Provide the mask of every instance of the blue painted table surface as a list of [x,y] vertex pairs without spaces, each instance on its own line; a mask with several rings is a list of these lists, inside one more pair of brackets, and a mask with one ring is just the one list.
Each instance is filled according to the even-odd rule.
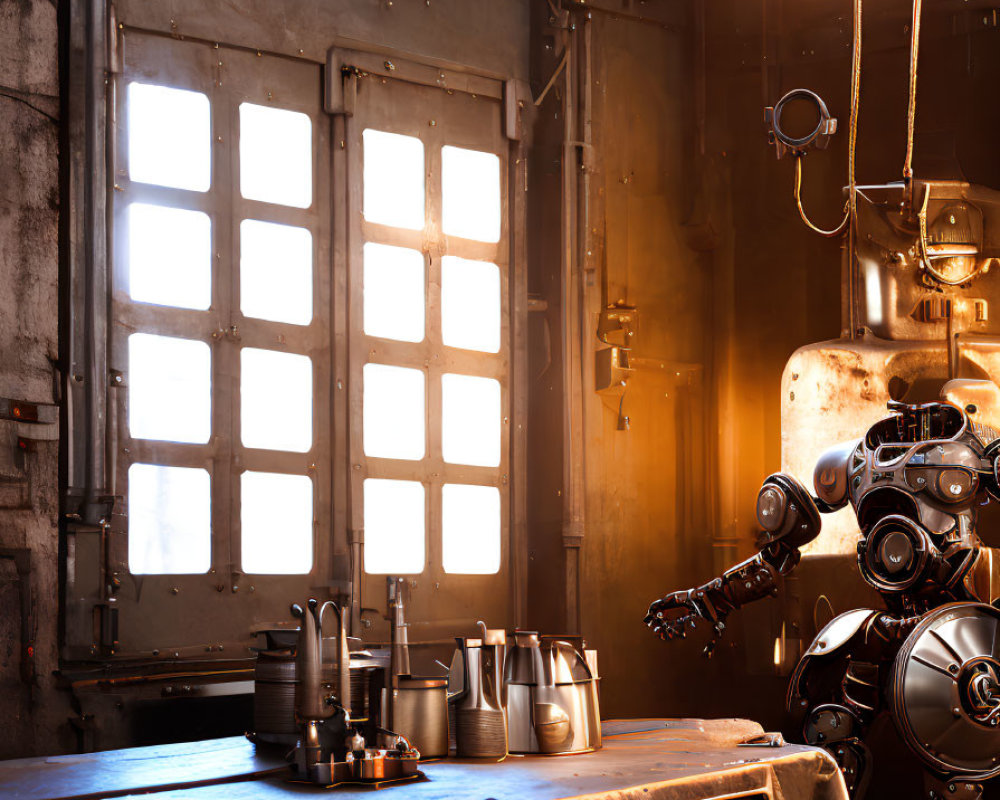
[[742,792],[760,792],[787,800],[843,800],[846,796],[838,769],[827,753],[807,746],[741,747],[737,742],[761,729],[746,720],[680,720],[648,719],[604,721],[604,747],[596,752],[570,756],[511,756],[501,763],[453,759],[421,763],[424,780],[375,788],[350,786],[327,789],[289,782],[280,750],[259,749],[242,737],[56,757],[23,759],[0,762],[0,796],[6,800],[50,800],[61,798],[141,797],[150,800],[275,800],[308,796],[353,799],[372,795],[373,791],[422,800],[563,800],[570,798],[629,800],[690,800]]

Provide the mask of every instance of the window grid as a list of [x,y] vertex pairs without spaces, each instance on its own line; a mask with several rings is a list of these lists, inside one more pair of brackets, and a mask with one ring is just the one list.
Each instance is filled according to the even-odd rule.
[[[493,574],[501,568],[508,527],[506,500],[509,421],[507,253],[506,240],[507,223],[505,158],[488,145],[462,145],[464,149],[487,153],[497,160],[497,190],[500,200],[499,232],[487,237],[497,241],[477,241],[443,233],[442,152],[453,144],[444,126],[416,134],[423,144],[425,187],[424,228],[415,231],[412,220],[398,227],[369,219],[365,206],[368,199],[365,189],[358,213],[360,240],[358,257],[364,295],[364,249],[371,246],[394,246],[420,252],[425,264],[425,336],[418,342],[391,339],[370,335],[363,320],[356,333],[363,342],[363,349],[354,349],[365,365],[377,364],[421,370],[426,376],[425,455],[420,459],[369,456],[366,445],[358,449],[363,468],[355,473],[354,501],[363,505],[370,480],[418,481],[427,488],[424,539],[425,560],[420,569],[408,558],[409,567],[395,570],[404,574],[440,571],[465,574]],[[442,324],[442,272],[445,259],[458,263],[462,260],[494,265],[499,275],[499,343],[476,350],[445,345]],[[500,396],[496,422],[499,456],[491,465],[451,463],[445,459],[442,382],[447,374],[497,381]],[[476,515],[456,509],[444,519],[443,496],[484,498],[473,490],[493,488],[499,495],[497,551],[479,554],[488,566],[474,566],[475,555],[456,547],[450,558],[445,549],[458,544],[458,529],[474,521]],[[362,514],[365,537],[365,570],[369,575],[390,572],[382,553],[367,555],[369,548],[378,547]],[[364,146],[368,130],[387,130],[376,124],[358,125],[357,141],[361,152],[356,167],[359,178],[364,175]],[[364,370],[357,370],[354,377],[363,381]]]
[[[328,252],[324,235],[322,192],[325,141],[314,96],[297,88],[308,81],[288,80],[281,71],[311,75],[318,87],[318,72],[313,65],[280,65],[273,71],[293,90],[275,93],[275,107],[263,109],[270,114],[288,108],[300,130],[308,128],[309,150],[297,158],[307,160],[308,202],[300,182],[297,193],[267,203],[259,174],[250,199],[242,197],[239,126],[242,106],[270,103],[272,92],[260,97],[232,90],[239,80],[230,79],[224,92],[220,73],[207,67],[217,57],[208,46],[179,45],[137,35],[134,62],[151,64],[146,73],[133,67],[119,85],[119,162],[116,174],[115,245],[113,296],[115,332],[112,338],[113,365],[121,375],[119,482],[128,498],[128,470],[139,465],[196,468],[211,479],[211,568],[186,569],[151,570],[138,561],[132,563],[150,579],[162,574],[175,581],[179,572],[217,573],[229,579],[236,593],[244,555],[258,574],[252,576],[256,582],[268,575],[314,573],[329,544],[318,544],[317,521],[329,531],[329,467],[320,463],[317,454],[329,446],[328,381],[329,282],[321,265]],[[127,356],[129,337],[137,332],[201,343],[211,349],[211,423],[208,441],[189,443],[132,437],[128,417],[130,376]],[[185,189],[129,180],[128,86],[133,82],[198,92],[207,99],[210,110],[211,179],[208,186]],[[148,292],[134,298],[130,295],[128,221],[131,208],[149,205],[160,206],[176,213],[199,213],[210,218],[210,303],[150,304]],[[309,241],[297,249],[308,254],[310,276],[304,279],[299,269],[299,286],[309,289],[306,308],[301,301],[271,317],[241,308],[241,228],[248,223],[306,232]],[[241,486],[281,486],[309,507],[292,511],[300,555],[266,570],[266,540],[260,524],[248,531],[248,552],[241,553]],[[258,411],[258,431],[268,427],[283,434],[296,427],[284,441],[250,441],[258,447],[245,446],[240,407],[241,363],[247,354],[298,361],[293,367],[305,391],[293,402],[279,391]],[[227,64],[236,76],[262,67],[247,54],[226,53]],[[164,60],[181,65],[163,80],[152,65],[162,66]],[[164,52],[175,47],[187,48],[192,57],[186,60]],[[302,425],[302,414],[312,417]]]

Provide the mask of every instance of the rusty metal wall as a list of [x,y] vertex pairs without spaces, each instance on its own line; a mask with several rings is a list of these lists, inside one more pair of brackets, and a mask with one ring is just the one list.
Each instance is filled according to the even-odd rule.
[[[697,659],[698,640],[664,646],[649,639],[639,620],[647,602],[665,590],[691,586],[753,551],[753,500],[763,478],[781,467],[781,377],[789,355],[802,345],[840,335],[841,255],[839,242],[817,238],[800,223],[792,197],[792,162],[777,162],[766,142],[762,110],[793,87],[817,90],[847,126],[851,21],[841,2],[724,1],[691,3],[688,14],[666,19],[664,9],[684,6],[601,1],[592,15],[595,154],[589,196],[598,275],[606,262],[609,303],[622,300],[640,309],[633,371],[622,409],[632,418],[630,432],[617,430],[617,406],[593,391],[594,318],[600,307],[583,261],[579,270],[587,310],[581,337],[586,501],[580,556],[581,629],[602,652],[604,711],[613,714],[747,714],[781,726],[783,681],[772,664],[774,638],[785,620],[790,636],[808,640],[830,609],[818,596],[825,593],[837,611],[877,601],[858,579],[852,557],[809,559],[781,596],[731,618],[725,645],[708,664]],[[531,288],[548,310],[532,316],[532,399],[531,624],[554,630],[572,618],[565,598],[572,595],[560,533],[565,529],[562,417],[559,244],[551,239],[559,218],[562,106],[548,98],[539,115],[532,177],[533,270]],[[986,101],[999,71],[996,18],[982,3],[943,2],[930,9],[921,54],[916,173],[1000,185],[1000,161],[988,151],[998,109]],[[904,153],[909,3],[899,2],[866,11],[858,176],[859,183],[897,179]],[[841,212],[847,135],[806,160],[804,202],[821,224],[833,225]],[[560,46],[557,20],[542,9],[534,19],[532,86],[538,91],[555,69]],[[574,24],[586,26],[584,4],[575,4]],[[843,392],[862,391],[845,376]]]
[[[704,159],[695,158],[694,18],[675,5],[671,16],[650,20],[614,12],[613,3],[601,3],[607,10],[578,10],[570,24],[577,27],[574,78],[591,86],[592,107],[582,107],[580,133],[591,122],[594,148],[580,167],[589,173],[585,204],[577,203],[576,216],[586,215],[587,230],[576,271],[581,286],[582,329],[578,360],[583,399],[581,436],[585,492],[579,572],[579,628],[601,655],[602,713],[609,716],[767,714],[766,699],[781,696],[780,676],[748,676],[739,623],[714,662],[703,661],[697,642],[669,647],[651,637],[642,622],[645,605],[668,590],[706,580],[712,572],[722,497],[732,493],[732,461],[722,470],[715,448],[726,446],[716,429],[727,412],[718,395],[732,382],[731,365],[718,366],[720,316],[734,295],[722,258],[732,251],[722,240],[728,221],[721,176],[704,169]],[[567,559],[560,423],[562,416],[559,245],[553,234],[559,224],[564,104],[560,106],[563,81],[540,108],[529,197],[533,259],[530,289],[548,309],[532,316],[531,457],[529,624],[550,632],[574,625],[566,600],[573,596],[573,571],[562,568]],[[632,340],[632,368],[621,407],[631,429],[619,430],[619,392],[596,392],[597,315],[608,302],[637,306],[639,321]],[[559,27],[542,12],[535,20],[532,85],[539,90],[559,61],[561,47]],[[744,697],[717,689],[739,673]]]
[[[803,203],[818,224],[831,227],[840,217],[847,166],[847,122],[850,92],[851,9],[830,0],[801,5],[764,0],[757,3],[714,3],[706,28],[707,98],[705,167],[721,177],[712,197],[731,219],[717,263],[733,293],[719,315],[727,326],[718,343],[720,366],[728,363],[731,379],[718,390],[731,398],[732,414],[720,417],[721,455],[727,447],[732,460],[731,507],[721,509],[727,536],[739,544],[737,550],[745,553],[752,536],[752,500],[762,477],[780,467],[781,374],[787,360],[799,346],[840,336],[841,258],[840,241],[818,238],[801,224],[791,195],[794,165],[790,158],[778,162],[765,142],[760,110],[800,85],[818,91],[843,126],[828,151],[811,153],[804,161]],[[986,3],[946,2],[925,6],[920,54],[914,167],[917,177],[966,180],[995,188],[1000,186],[1000,161],[988,145],[1000,115],[991,98],[1000,69],[997,20]],[[905,146],[910,2],[895,2],[865,9],[857,174],[859,185],[900,180]],[[838,612],[866,597],[858,581],[846,579],[829,587],[812,586],[802,595],[803,616],[810,619],[817,594],[826,590]],[[839,386],[845,404],[862,397],[868,388],[849,369],[828,379]],[[837,557],[848,566],[854,561],[851,555]]]
[[146,0],[120,0],[116,3],[119,19],[126,19],[134,27],[215,41],[224,34],[226,43],[324,62],[329,46],[363,43],[473,67],[506,78],[524,78],[527,72],[528,59],[526,30],[529,4],[527,0],[339,0],[333,3],[322,0],[240,0],[230,3],[206,3],[199,0],[169,0],[153,3]]

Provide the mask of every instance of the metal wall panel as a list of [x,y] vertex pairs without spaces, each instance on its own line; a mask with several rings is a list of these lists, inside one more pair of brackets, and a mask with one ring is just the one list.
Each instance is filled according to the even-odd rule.
[[359,46],[367,50],[407,52],[433,63],[463,65],[467,70],[505,78],[526,79],[528,71],[528,0],[351,0],[347,2],[280,0],[242,0],[232,3],[206,3],[199,0],[168,0],[153,3],[142,0],[125,0],[117,3],[119,18],[129,26],[214,42],[219,41],[252,49],[258,49],[323,62],[330,45]]
[[[358,80],[356,113],[346,119],[345,132],[349,204],[346,254],[350,287],[350,407],[360,410],[363,402],[362,368],[365,363],[396,364],[421,369],[427,378],[427,457],[415,462],[364,457],[360,414],[353,415],[350,432],[351,472],[351,528],[361,544],[364,530],[362,487],[365,478],[389,478],[422,481],[428,492],[426,528],[426,565],[421,574],[409,576],[411,639],[439,644],[464,631],[474,631],[476,619],[486,619],[490,625],[514,627],[517,589],[512,582],[510,465],[511,461],[511,339],[512,335],[510,243],[515,222],[509,210],[510,143],[504,134],[502,102],[491,97],[372,76]],[[427,337],[420,343],[405,343],[365,336],[362,323],[361,246],[366,240],[416,249],[424,254],[427,273]],[[362,133],[367,127],[421,138],[426,156],[427,225],[423,231],[407,231],[365,221],[360,209]],[[490,261],[499,267],[501,288],[501,346],[496,355],[444,347],[441,338],[441,256],[445,254]],[[442,456],[440,375],[451,371],[494,378],[500,382],[503,421],[500,465],[495,468],[448,464]],[[491,244],[445,236],[441,231],[441,145],[449,145],[496,153],[500,159],[502,221],[499,243]],[[441,488],[444,483],[466,483],[497,486],[501,495],[501,569],[496,575],[445,574],[442,565],[441,522]],[[362,574],[357,564],[364,606],[374,611],[384,604],[385,576]],[[362,634],[385,640],[388,632],[380,614],[365,614]],[[503,83],[496,82],[502,96]]]
[[[124,68],[117,83],[119,104],[115,218],[116,251],[112,307],[114,322],[109,361],[124,390],[117,392],[117,492],[124,500],[112,528],[111,570],[122,585],[115,601],[120,613],[120,650],[132,654],[202,654],[224,649],[227,654],[246,653],[255,628],[288,621],[288,606],[314,587],[326,587],[348,575],[334,575],[331,551],[330,375],[329,118],[322,113],[321,68],[313,63],[129,31],[123,35]],[[128,469],[132,462],[203,467],[212,477],[212,567],[206,575],[132,575],[128,568]],[[137,331],[183,336],[207,343],[212,351],[212,436],[205,446],[130,438],[128,426],[128,335]],[[125,85],[134,80],[205,92],[212,104],[212,190],[200,193],[129,182],[124,107]],[[125,252],[127,208],[136,201],[203,210],[212,220],[212,303],[209,311],[192,311],[132,302],[128,296]],[[309,476],[314,487],[313,567],[308,575],[248,575],[242,569],[240,475],[249,470]],[[309,355],[313,370],[313,445],[304,453],[251,449],[241,444],[240,353],[244,347]],[[259,219],[304,227],[312,233],[313,295],[312,322],[301,326],[258,320],[240,312],[240,220]],[[248,102],[306,113],[312,121],[312,204],[301,209],[244,199],[237,187],[239,164],[239,103]],[[274,425],[281,425],[281,408],[273,409]]]

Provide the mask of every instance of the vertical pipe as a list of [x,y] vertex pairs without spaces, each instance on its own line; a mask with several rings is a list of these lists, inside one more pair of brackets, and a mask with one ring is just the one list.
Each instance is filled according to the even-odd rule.
[[577,159],[575,149],[576,108],[574,99],[576,60],[572,44],[572,36],[568,31],[563,35],[567,62],[564,71],[563,120],[561,229],[562,241],[562,261],[561,304],[563,374],[563,486],[564,514],[562,536],[565,558],[565,627],[568,632],[575,632],[579,625],[579,551],[584,530],[582,503],[582,460],[578,437],[582,435],[580,413],[579,356],[577,352],[578,339],[575,255],[576,179]]
[[[114,261],[114,196],[117,173],[117,140],[118,132],[117,119],[118,57],[116,19],[113,5],[109,5],[106,29],[108,38],[106,42],[107,74],[105,94],[105,161],[106,165],[105,196],[105,226],[106,274],[110,282]],[[118,417],[117,410],[118,386],[110,381],[106,368],[103,378],[107,419],[104,441],[105,449],[105,479],[103,485],[111,499],[116,494],[117,482]],[[106,320],[111,318],[111,292],[105,292],[104,303]],[[107,335],[105,365],[112,362],[112,337]]]
[[706,149],[707,80],[706,47],[706,0],[696,0],[695,7],[696,62],[695,77],[695,108],[698,154],[704,157]]
[[85,277],[84,344],[84,367],[86,419],[85,520],[95,523],[100,503],[99,498],[106,492],[105,447],[107,354],[106,349],[107,268],[106,227],[108,187],[107,163],[106,112],[107,93],[105,85],[107,19],[105,5],[98,0],[91,0],[86,11],[87,53],[84,118],[86,132],[84,209],[84,273]]
[[587,381],[589,374],[587,356],[592,348],[591,325],[588,312],[587,287],[593,283],[593,263],[590,233],[590,182],[593,160],[592,101],[592,12],[588,11],[583,15],[582,28],[576,38],[582,41],[582,50],[579,62],[579,142],[575,144],[579,149],[579,162],[574,164],[577,174],[577,238],[575,259],[575,291],[578,307],[574,318],[578,327],[576,334],[578,361],[576,379],[579,392],[576,409],[578,423],[574,426],[578,436],[577,469],[576,477],[578,482],[574,489],[574,499],[579,526],[576,550],[575,580],[572,587],[576,597],[575,617],[569,618],[571,632],[580,632],[582,628],[582,611],[580,607],[581,547],[585,519],[586,439],[584,399],[587,395]]

